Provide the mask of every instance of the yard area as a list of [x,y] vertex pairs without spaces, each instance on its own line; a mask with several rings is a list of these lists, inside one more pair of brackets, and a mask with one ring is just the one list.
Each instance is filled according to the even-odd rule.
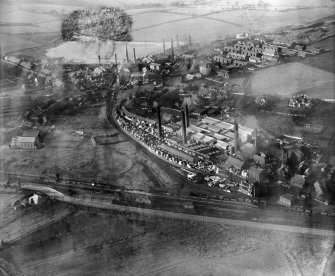
[[[123,136],[106,121],[105,116],[105,106],[89,108],[84,110],[75,115],[61,116],[54,119],[52,129],[51,125],[42,127],[42,132],[46,134],[44,138],[45,145],[42,149],[36,150],[29,150],[11,149],[5,144],[0,147],[1,152],[0,157],[2,171],[24,174],[54,176],[59,173],[66,178],[83,179],[91,181],[99,181],[129,188],[148,190],[155,186],[161,187],[166,185],[176,188],[181,181],[166,173],[165,168],[153,161],[141,150],[133,143]],[[73,133],[78,130],[84,132],[85,136],[74,136]],[[93,146],[90,136],[94,136],[97,144]]]

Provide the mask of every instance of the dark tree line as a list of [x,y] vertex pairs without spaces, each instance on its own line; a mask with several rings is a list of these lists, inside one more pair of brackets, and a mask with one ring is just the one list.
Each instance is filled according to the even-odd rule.
[[61,31],[63,40],[68,41],[75,40],[83,36],[86,36],[98,39],[104,41],[112,40],[113,41],[128,41],[132,40],[131,31],[133,20],[124,10],[116,8],[108,8],[104,7],[104,8],[89,10],[77,10],[72,12],[71,15],[62,22]]

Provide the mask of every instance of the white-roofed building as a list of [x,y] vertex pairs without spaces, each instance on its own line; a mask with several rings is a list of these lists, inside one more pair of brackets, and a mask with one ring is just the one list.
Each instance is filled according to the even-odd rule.
[[226,130],[233,129],[234,127],[234,125],[233,124],[222,121],[219,122],[215,125],[221,128]]
[[232,139],[236,136],[235,135],[234,132],[227,132],[223,134],[224,136],[229,138]]
[[11,148],[15,148],[30,149],[36,149],[38,144],[38,138],[36,137],[28,137],[16,136],[18,137],[13,137],[10,146]]
[[221,122],[220,120],[210,117],[206,117],[202,119],[202,122],[209,124],[215,124]]
[[208,125],[207,128],[209,130],[216,133],[217,131],[218,133],[221,129],[221,128],[215,125]]
[[228,148],[229,144],[221,140],[217,140],[216,145],[218,147],[226,150]]
[[227,137],[223,135],[216,133],[212,135],[213,137],[219,140],[223,140],[227,139]]
[[210,132],[210,131],[200,126],[192,125],[191,125],[187,128],[194,132]]

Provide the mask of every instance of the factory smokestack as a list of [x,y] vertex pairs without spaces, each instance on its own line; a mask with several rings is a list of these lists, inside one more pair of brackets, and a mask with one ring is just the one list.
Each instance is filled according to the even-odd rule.
[[184,145],[187,144],[186,128],[186,126],[185,111],[183,110],[181,110],[182,122],[182,141]]
[[256,155],[258,152],[258,130],[256,127],[255,132],[254,143]]
[[189,45],[192,45],[191,36],[189,33]]
[[129,58],[127,45],[126,43],[126,60],[128,64],[129,62]]
[[186,102],[185,106],[185,110],[183,111],[185,111],[185,115],[186,125],[188,128],[190,126],[189,119],[189,114],[188,105]]
[[173,61],[174,59],[174,51],[173,38],[171,38],[171,55]]
[[101,65],[101,59],[100,55],[98,55],[99,65],[100,67]]
[[163,137],[162,128],[161,113],[160,106],[157,106],[157,110],[158,122],[158,138],[162,138]]
[[117,66],[117,54],[115,54],[115,63]]
[[234,125],[234,140],[235,154],[239,149],[239,137],[238,128],[238,124],[235,120]]
[[282,161],[281,165],[283,166],[284,165],[285,151],[284,146],[282,141],[280,141],[281,151],[281,163]]
[[163,52],[164,56],[166,52],[165,43],[165,39],[163,39]]
[[136,62],[136,51],[134,47],[133,49],[133,54],[134,62]]

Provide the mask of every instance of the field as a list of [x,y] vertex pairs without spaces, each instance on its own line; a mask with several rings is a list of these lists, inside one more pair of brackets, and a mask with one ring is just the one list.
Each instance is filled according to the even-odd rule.
[[322,47],[320,48],[330,49],[331,51],[321,54],[322,55],[312,56],[308,57],[301,61],[301,63],[330,72],[334,73],[335,75],[335,60],[334,56],[335,46],[335,36],[333,36],[326,39],[317,42],[313,44],[312,45],[316,47]]
[[189,222],[169,219],[163,219],[132,214],[124,216],[113,212],[107,212],[99,214],[78,211],[71,217],[66,218],[62,222],[45,227],[18,242],[14,245],[0,252],[0,257],[14,265],[18,271],[24,271],[26,275],[42,275],[47,273],[51,275],[167,275],[303,275],[310,276],[321,275],[332,247],[332,240],[326,238],[249,229],[247,228]]
[[[105,43],[95,42],[83,42],[80,41],[76,42],[67,42],[50,49],[46,52],[46,56],[54,58],[55,57],[64,57],[65,59],[90,63],[98,63],[98,55],[101,55],[101,63],[108,63],[116,61],[114,55],[116,52],[118,60],[126,58],[125,49],[127,43],[129,57],[131,60],[133,56],[132,48],[136,48],[136,56],[138,57],[150,54],[150,53],[162,51],[162,43],[151,43],[129,42],[130,43],[120,42],[109,42]],[[169,44],[166,44],[166,49],[169,49]]]
[[[328,7],[314,7],[316,5],[300,4],[309,8],[280,12],[282,11],[229,10],[221,3],[210,5],[190,5],[186,7],[172,7],[131,10],[131,4],[127,3],[130,7],[129,12],[134,19],[133,34],[134,41],[139,42],[161,43],[163,37],[167,40],[178,35],[181,43],[187,41],[190,33],[193,41],[197,41],[221,39],[232,34],[251,31],[269,31],[281,26],[283,22],[287,25],[300,25],[331,15],[333,10]],[[53,33],[54,38],[58,37],[62,20],[72,11],[79,8],[77,1],[72,4],[63,1],[57,4],[48,3],[42,4],[38,2],[26,3],[11,5],[3,5],[0,30],[2,53],[36,46],[40,46],[50,41],[49,37],[36,41],[33,36]],[[285,9],[285,4],[279,3],[277,10]],[[91,5],[84,1],[80,8]],[[97,52],[93,50],[88,56],[95,56]],[[121,59],[124,55],[124,48],[119,53]],[[112,3],[118,6],[123,6],[119,1]],[[75,53],[70,46],[69,51],[70,55]],[[149,46],[148,51],[157,51]],[[24,34],[30,34],[30,37],[23,37]],[[99,5],[98,2],[92,5]]]
[[[17,150],[9,149],[6,144],[2,145],[0,154],[1,164],[1,170],[6,171],[19,172],[23,174],[30,174],[55,176],[56,172],[61,172],[64,177],[84,179],[94,181],[102,181],[131,188],[147,190],[154,186],[159,187],[171,182],[171,186],[179,185],[179,181],[171,178],[159,165],[152,161],[142,152],[137,149],[135,145],[131,143],[122,136],[114,129],[110,127],[104,118],[104,108],[97,108],[87,109],[83,112],[75,116],[70,116],[57,118],[53,123],[56,130],[52,131],[47,127],[41,130],[46,134],[44,139],[45,147],[40,150]],[[88,137],[76,137],[71,134],[76,130],[80,130],[89,135]],[[97,146],[94,147],[90,139],[90,134],[96,138]],[[5,141],[9,144],[9,138]]]
[[[300,63],[294,62],[296,63],[288,63],[260,70],[254,72],[251,82],[252,95],[277,95],[285,97],[290,97],[299,93],[303,93],[313,98],[328,99],[334,99],[334,95],[335,77],[334,73],[329,72]],[[241,79],[231,79],[232,82],[237,83],[241,83]],[[264,80],[268,80],[265,83]]]
[[307,24],[321,18],[331,15],[331,14],[328,8],[311,8],[309,9],[298,10],[284,11],[266,11],[248,10],[226,11],[209,15],[211,19],[226,20],[232,22],[236,22],[246,27],[253,32],[265,32],[272,31],[277,28],[285,26],[297,26]]

